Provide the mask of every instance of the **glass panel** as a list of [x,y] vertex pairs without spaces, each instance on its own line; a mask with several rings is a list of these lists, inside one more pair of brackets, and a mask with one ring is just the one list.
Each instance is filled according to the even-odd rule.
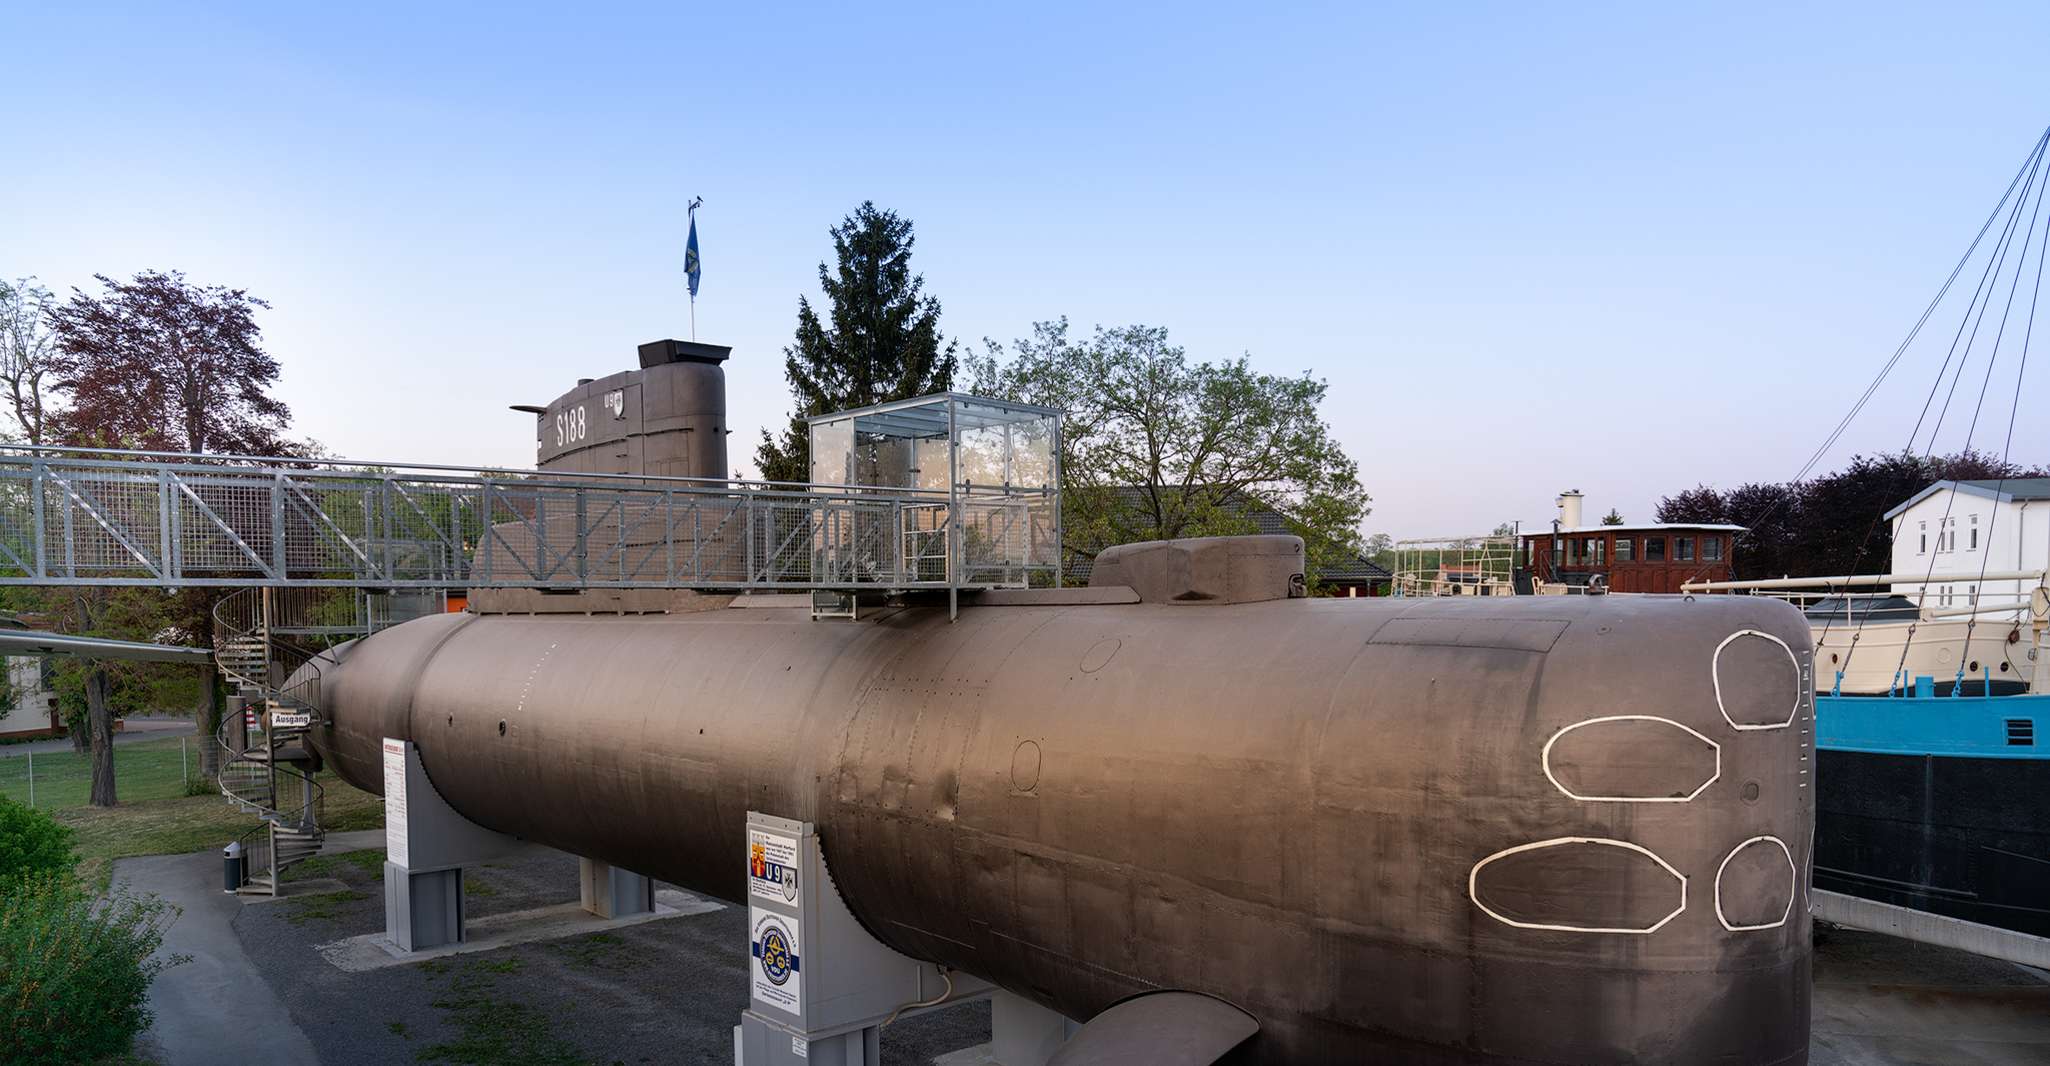
[[1626,537],[1618,537],[1615,543],[1615,558],[1618,563],[1631,562],[1634,558],[1634,538]]
[[1675,538],[1675,561],[1692,561],[1694,557],[1694,539],[1690,537]]
[[1665,562],[1665,539],[1661,537],[1646,537],[1645,542],[1645,562]]
[[840,485],[849,484],[852,470],[854,435],[853,419],[839,419],[834,421],[815,423],[811,426],[811,466],[810,481],[815,484]]

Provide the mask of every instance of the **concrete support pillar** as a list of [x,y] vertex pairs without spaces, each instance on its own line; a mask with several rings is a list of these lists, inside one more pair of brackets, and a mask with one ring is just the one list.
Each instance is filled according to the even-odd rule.
[[417,951],[461,942],[465,939],[462,870],[457,867],[416,873],[388,861],[384,865],[384,898],[387,935],[401,951]]
[[605,919],[650,913],[654,911],[654,881],[646,876],[617,868],[607,863],[580,857],[579,866],[582,908],[590,913]]

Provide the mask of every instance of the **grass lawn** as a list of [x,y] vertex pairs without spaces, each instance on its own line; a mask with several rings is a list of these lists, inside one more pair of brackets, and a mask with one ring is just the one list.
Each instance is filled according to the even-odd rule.
[[[185,788],[181,773],[181,738],[169,738],[115,746],[113,751],[117,797],[121,800],[151,800],[185,796]],[[57,810],[86,804],[90,790],[90,757],[66,751],[34,755],[35,807],[47,810]],[[29,757],[15,752],[0,759],[0,794],[23,804],[29,801]],[[198,773],[200,743],[197,738],[185,737],[185,763],[193,775]]]
[[[118,805],[110,809],[87,806],[91,773],[86,758],[69,752],[38,755],[35,760],[35,806],[51,811],[58,821],[74,829],[82,874],[104,890],[115,858],[218,849],[260,824],[256,818],[239,810],[214,791],[188,797],[181,774],[177,738],[116,746],[114,753]],[[379,828],[383,821],[382,799],[351,787],[329,771],[317,776],[324,791],[324,826],[331,831]],[[15,756],[0,760],[0,793],[21,802],[27,802],[27,758]],[[191,771],[197,773],[197,743],[187,737]]]

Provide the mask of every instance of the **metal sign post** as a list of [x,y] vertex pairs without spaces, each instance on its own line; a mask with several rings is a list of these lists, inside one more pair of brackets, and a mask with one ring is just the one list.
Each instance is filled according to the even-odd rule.
[[826,870],[813,824],[749,812],[747,830],[750,1001],[735,1032],[735,1066],[875,1066],[879,1061],[879,1030],[886,1021],[925,1008],[989,996],[996,990],[988,982],[906,957],[870,937],[849,912]]

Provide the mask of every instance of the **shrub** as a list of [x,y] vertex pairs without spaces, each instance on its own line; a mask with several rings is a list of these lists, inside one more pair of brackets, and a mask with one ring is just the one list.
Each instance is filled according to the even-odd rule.
[[72,831],[58,823],[46,812],[0,797],[0,890],[23,877],[47,873],[69,873],[75,866],[77,861],[72,851]]
[[123,1052],[152,1018],[146,1006],[148,986],[156,974],[183,959],[152,959],[177,908],[154,898],[95,898],[67,874],[35,874],[13,884],[0,900],[0,1066],[84,1062]]

